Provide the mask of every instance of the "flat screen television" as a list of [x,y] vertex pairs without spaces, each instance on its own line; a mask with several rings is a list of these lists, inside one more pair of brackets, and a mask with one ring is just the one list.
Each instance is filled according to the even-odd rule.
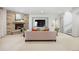
[[37,27],[44,27],[45,25],[45,20],[35,20],[36,23],[37,21]]

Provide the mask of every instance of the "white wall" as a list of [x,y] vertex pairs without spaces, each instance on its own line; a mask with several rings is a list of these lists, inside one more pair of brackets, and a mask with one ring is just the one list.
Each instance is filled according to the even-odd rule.
[[32,17],[48,17],[48,21],[49,19],[48,23],[49,31],[54,31],[54,27],[53,20],[55,19],[55,15],[29,15],[29,30],[32,31]]
[[63,17],[63,25],[64,33],[67,33],[71,28],[72,30],[72,13],[68,11],[66,12],[65,13]]
[[72,27],[73,25],[72,30],[72,35],[75,36],[79,36],[79,15],[77,15],[73,13],[73,20],[72,23],[73,23]]
[[7,31],[5,30],[7,29],[6,22],[6,9],[0,9],[0,37],[3,36],[5,36]]

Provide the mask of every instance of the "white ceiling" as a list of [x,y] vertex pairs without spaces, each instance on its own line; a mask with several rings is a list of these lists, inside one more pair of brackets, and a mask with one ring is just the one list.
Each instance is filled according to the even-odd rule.
[[70,7],[5,7],[6,9],[14,11],[23,13],[28,14],[58,14],[65,13],[63,12],[73,9]]
[[72,12],[78,15],[79,15],[79,7],[73,7],[72,10]]

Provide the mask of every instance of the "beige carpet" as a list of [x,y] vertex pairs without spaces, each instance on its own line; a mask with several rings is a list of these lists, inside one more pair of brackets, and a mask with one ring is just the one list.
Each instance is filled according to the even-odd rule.
[[74,51],[74,50],[78,51],[79,49],[79,37],[76,38],[65,34],[59,33],[59,35],[57,37],[57,41],[55,42],[50,41],[52,42],[25,42],[25,38],[22,37],[22,34],[10,35],[8,35],[2,38],[0,38],[0,51]]

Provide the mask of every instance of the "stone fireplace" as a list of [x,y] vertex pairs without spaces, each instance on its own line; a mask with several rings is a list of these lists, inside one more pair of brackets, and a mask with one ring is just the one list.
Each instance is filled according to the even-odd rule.
[[20,14],[22,13],[13,12],[15,11],[9,11],[8,9],[7,14],[7,34],[13,34],[20,33],[20,29],[23,28],[25,28],[27,30],[28,29],[29,21],[29,15],[25,14],[22,14],[23,16],[23,20],[18,21],[20,20],[18,18],[16,21],[16,14]]

